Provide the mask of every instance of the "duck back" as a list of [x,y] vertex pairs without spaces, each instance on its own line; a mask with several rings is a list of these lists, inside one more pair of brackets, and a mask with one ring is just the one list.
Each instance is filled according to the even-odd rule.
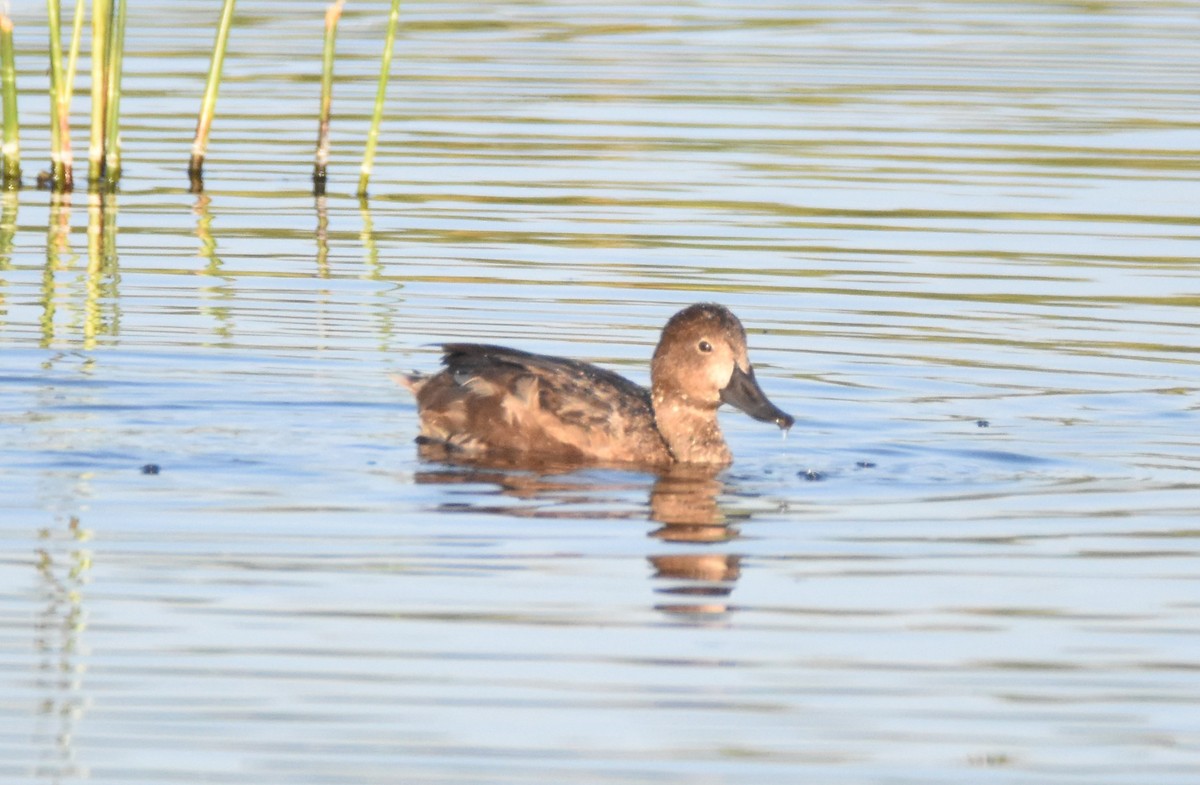
[[574,463],[578,462],[668,464],[673,459],[656,425],[649,391],[618,374],[581,361],[535,354],[488,344],[444,343],[443,370],[431,377],[409,378],[406,383],[416,393],[421,422],[421,442],[442,448],[451,457],[500,463]]

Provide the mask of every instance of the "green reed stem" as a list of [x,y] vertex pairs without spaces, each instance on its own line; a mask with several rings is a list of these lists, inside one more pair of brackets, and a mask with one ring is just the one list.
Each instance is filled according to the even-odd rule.
[[[51,184],[52,189],[62,192],[73,190],[73,157],[70,124],[70,109],[73,98],[78,59],[81,46],[85,7],[84,0],[76,0],[73,17],[71,41],[68,53],[65,78],[58,79],[58,92],[52,96],[52,117],[57,116],[57,140],[52,143],[51,155],[52,159]],[[52,6],[59,21],[51,26],[51,59],[57,53],[61,62],[61,19],[58,10],[58,0],[48,0],[48,7]]]
[[73,90],[77,70],[78,56],[81,49],[82,34],[85,11],[85,0],[77,0],[74,12],[72,30],[72,36],[68,59],[67,76],[65,86],[67,91],[66,96],[69,103]]
[[64,77],[62,63],[60,0],[47,0],[48,25],[49,37],[50,80],[49,88],[51,128],[51,145],[50,152],[51,162],[50,181],[52,190],[60,190],[63,179],[62,148],[62,124],[59,116],[62,109],[61,96],[63,92],[63,81]]
[[337,25],[346,0],[336,0],[326,11],[319,126],[315,165],[313,177],[315,194],[319,196],[325,193],[330,145],[330,127],[334,56]]
[[202,174],[209,136],[213,119],[229,34],[234,11],[235,0],[225,0],[213,50],[213,54],[196,130],[188,171],[192,191],[197,192],[203,190]]
[[368,183],[371,175],[383,112],[386,93],[398,23],[400,0],[392,0],[384,50],[381,62],[381,71],[377,91],[372,122],[369,131],[358,186],[358,196],[364,199],[367,195]]
[[106,90],[107,113],[105,134],[106,140],[104,175],[107,182],[111,187],[120,179],[121,159],[121,142],[119,132],[119,112],[124,41],[126,22],[126,0],[116,0],[108,43]]
[[17,108],[17,95],[15,61],[13,45],[13,25],[11,19],[5,14],[0,13],[0,91],[2,95],[3,117],[3,129],[2,166],[0,166],[0,183],[5,189],[14,190],[19,188],[21,183],[19,131]]
[[51,158],[50,189],[61,192],[73,189],[73,166],[70,137],[70,107],[81,37],[84,12],[83,0],[77,0],[74,13],[71,45],[65,75],[62,60],[62,24],[60,8],[61,0],[47,0],[48,21],[50,44]]
[[88,173],[89,187],[93,188],[98,186],[103,176],[104,159],[106,146],[105,134],[107,126],[107,59],[111,16],[112,0],[93,0],[92,11],[91,92],[91,136],[89,148],[89,166]]

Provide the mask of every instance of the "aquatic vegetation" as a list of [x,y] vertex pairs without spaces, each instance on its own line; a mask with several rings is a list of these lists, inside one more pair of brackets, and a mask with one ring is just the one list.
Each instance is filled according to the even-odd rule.
[[317,147],[313,178],[314,184],[314,194],[319,195],[324,194],[327,176],[327,166],[329,157],[333,72],[336,32],[345,0],[338,0],[329,6],[325,18],[325,33],[323,53],[319,126]]
[[207,150],[208,140],[215,112],[215,108],[233,15],[235,0],[225,0],[217,32],[205,90],[197,123],[188,170],[192,191],[203,191],[203,165]]
[[372,170],[382,117],[398,22],[400,0],[392,0],[391,8],[383,53],[372,121],[368,134],[358,185],[358,197],[366,198],[368,185]]
[[[119,106],[120,102],[126,13],[126,0],[94,0],[92,8],[91,105],[88,180],[90,188],[114,187],[120,173]],[[49,42],[51,169],[38,175],[38,185],[60,192],[73,190],[74,182],[70,127],[70,111],[81,43],[85,8],[83,0],[76,0],[72,18],[72,30],[65,69],[62,56],[62,18],[58,0],[47,0]]]
[[65,73],[62,58],[62,38],[61,15],[58,0],[47,0],[49,39],[51,143],[50,151],[51,168],[46,177],[38,179],[53,190],[60,192],[73,190],[73,160],[70,137],[70,107],[73,95],[73,88],[81,40],[84,11],[83,0],[77,0],[74,10],[71,41]]
[[[88,185],[91,190],[113,190],[121,176],[122,145],[120,130],[121,82],[125,50],[126,0],[93,0],[91,5],[90,106],[88,161]],[[62,0],[47,0],[50,119],[50,169],[38,175],[38,187],[60,192],[74,190],[70,113],[86,8],[84,0],[75,0],[70,35],[64,63]],[[234,19],[235,0],[224,0],[214,39],[212,54],[187,167],[190,186],[193,192],[203,192],[203,172],[229,38]],[[7,14],[0,14],[0,62],[3,115],[3,145],[0,184],[14,190],[21,186],[16,74],[12,21]],[[324,194],[330,153],[330,130],[336,31],[346,0],[334,0],[326,11],[317,150],[313,178],[315,195]],[[365,198],[377,146],[399,17],[399,0],[392,0],[373,115],[366,141],[357,194]]]
[[4,188],[11,189],[19,188],[21,180],[15,63],[13,48],[13,25],[11,19],[5,14],[0,14],[0,92],[2,92],[3,116],[3,132],[2,171],[0,171],[0,183]]
[[105,89],[106,93],[105,108],[105,128],[103,136],[103,149],[104,157],[102,175],[110,189],[120,177],[121,143],[119,131],[119,108],[121,96],[121,77],[123,58],[126,15],[126,0],[117,0],[112,12],[112,23],[110,27],[105,60],[106,70]]
[[90,130],[91,136],[88,159],[88,178],[90,184],[98,183],[102,174],[105,148],[104,135],[108,126],[106,110],[108,94],[105,84],[107,73],[107,47],[101,42],[107,42],[112,4],[103,0],[94,0],[92,15],[91,94],[91,121]]

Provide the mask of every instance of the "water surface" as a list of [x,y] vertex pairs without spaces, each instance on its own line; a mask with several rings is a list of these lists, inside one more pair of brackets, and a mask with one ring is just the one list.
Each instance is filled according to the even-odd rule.
[[[322,3],[240,2],[201,196],[189,193],[184,171],[217,11],[203,2],[131,9],[124,107],[125,176],[116,195],[8,193],[0,204],[0,774],[19,782],[711,782],[1191,784],[1200,760],[1200,548],[1200,364],[1198,14],[1194,3],[408,3],[370,203],[353,197],[381,43],[385,4],[349,4],[341,28],[329,197],[310,196]],[[471,471],[417,460],[415,407],[387,374],[437,366],[438,340],[487,340],[594,361],[644,383],[658,329],[677,308],[700,299],[724,302],[744,319],[760,383],[799,422],[788,437],[733,411],[722,417],[737,463],[715,479],[596,469],[561,475]],[[46,157],[44,10],[15,8],[26,180]],[[76,142],[82,148],[86,96],[79,97]]]

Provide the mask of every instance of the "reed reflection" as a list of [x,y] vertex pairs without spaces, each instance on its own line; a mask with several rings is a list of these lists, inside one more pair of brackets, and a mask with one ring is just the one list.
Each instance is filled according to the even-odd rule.
[[60,294],[57,274],[68,269],[75,259],[70,243],[71,191],[60,192],[56,191],[50,193],[46,246],[46,261],[43,271],[41,294],[42,315],[41,320],[41,347],[47,348],[53,344],[55,339],[55,315]]
[[[17,223],[18,202],[16,193],[12,191],[2,191],[0,195],[0,274],[11,269],[12,261],[13,242]],[[6,305],[6,292],[8,288],[8,281],[0,275],[0,327],[4,326],[3,316],[9,311]]]
[[[84,274],[65,286],[59,277],[71,270],[78,258],[70,247],[72,198],[69,192],[51,194],[45,248],[45,261],[39,295],[42,311],[40,319],[41,347],[51,347],[61,338],[60,322],[65,320],[70,333],[81,335],[81,349],[94,350],[103,337],[117,337],[120,332],[121,311],[119,301],[120,279],[116,245],[118,207],[115,193],[88,193],[87,262]],[[60,319],[60,308],[67,315]]]
[[115,193],[91,191],[88,195],[88,263],[85,288],[83,330],[83,349],[88,350],[94,349],[101,335],[116,336],[120,333],[119,277],[116,243],[116,221],[118,209]]
[[1,191],[0,196],[0,270],[8,269],[11,263],[14,236],[16,231],[19,206],[17,191]]
[[368,277],[374,280],[382,279],[383,265],[380,259],[377,236],[375,231],[369,203],[366,199],[359,199],[359,209],[362,222],[362,227],[359,237],[365,253],[365,261],[369,271]]
[[[386,353],[392,351],[396,332],[395,320],[403,305],[402,291],[404,287],[403,282],[392,278],[387,284],[376,289],[374,295],[377,301],[377,306],[373,308],[379,340],[379,351]],[[381,260],[378,240],[368,200],[359,198],[359,210],[362,222],[359,238],[364,255],[363,260],[366,269],[364,275],[367,280],[385,282],[385,266]]]
[[91,552],[86,545],[92,533],[81,526],[79,517],[71,516],[65,527],[48,527],[39,530],[35,564],[42,603],[34,628],[34,648],[38,656],[35,679],[40,695],[34,732],[39,754],[38,776],[53,782],[84,776],[85,770],[80,766],[73,744],[76,728],[85,713],[87,701],[83,686],[85,667],[80,660],[81,638],[87,624],[84,608],[84,590],[91,567]]
[[[728,546],[741,535],[719,502],[726,488],[718,468],[677,466],[657,475],[649,491],[648,519],[659,525],[647,534],[671,549],[648,556],[656,593],[671,597],[671,601],[656,604],[654,608],[670,614],[701,615],[721,614],[730,610],[728,599],[740,574],[740,557],[728,551]],[[528,518],[599,519],[636,519],[647,515],[647,509],[622,506],[617,499],[618,492],[645,487],[640,480],[625,481],[587,472],[529,474],[482,467],[448,465],[416,473],[414,480],[420,484],[480,484],[497,486],[502,498],[477,496],[440,504],[438,512],[477,512]]]
[[330,278],[329,255],[329,223],[327,198],[323,193],[315,197],[315,206],[317,221],[315,236],[317,248],[316,261],[318,278],[326,279]]
[[199,310],[215,320],[214,332],[222,345],[232,339],[234,332],[231,308],[234,292],[232,285],[234,278],[223,271],[223,262],[217,251],[217,242],[212,232],[213,217],[210,209],[212,198],[202,192],[197,195],[192,211],[197,218],[196,233],[199,244],[198,255],[207,261],[202,271],[209,280],[222,282],[215,285],[200,286],[198,290],[203,302]]

